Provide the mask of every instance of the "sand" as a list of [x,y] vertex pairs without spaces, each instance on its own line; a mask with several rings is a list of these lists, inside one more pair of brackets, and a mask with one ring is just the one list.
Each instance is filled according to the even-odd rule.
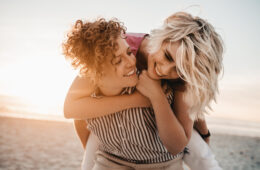
[[[83,153],[83,150],[73,128],[73,124],[70,122],[24,119],[20,118],[0,117],[0,170],[59,170],[63,169],[70,170],[79,170]],[[216,156],[216,158],[224,170],[260,170],[260,137],[251,137],[213,133],[211,140],[211,147]]]

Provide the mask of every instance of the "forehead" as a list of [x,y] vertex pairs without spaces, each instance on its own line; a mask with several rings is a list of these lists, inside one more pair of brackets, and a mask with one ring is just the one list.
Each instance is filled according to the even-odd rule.
[[175,58],[176,57],[176,53],[181,44],[180,41],[175,41],[177,42],[168,42],[164,43],[164,49],[168,51],[169,52],[171,56]]
[[125,39],[121,37],[119,37],[116,41],[118,44],[118,49],[115,53],[116,57],[117,56],[123,53],[124,51],[125,53],[125,51],[128,47],[129,46]]
[[126,42],[124,38],[118,37],[120,38],[118,38],[114,41],[117,43],[118,47],[116,51],[114,51],[113,55],[108,57],[106,57],[106,62],[109,63],[115,58],[113,57],[117,57],[119,56],[123,53],[125,52],[128,47],[128,43]]

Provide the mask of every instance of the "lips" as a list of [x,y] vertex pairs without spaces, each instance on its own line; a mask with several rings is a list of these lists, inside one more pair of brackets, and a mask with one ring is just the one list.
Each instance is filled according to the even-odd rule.
[[162,75],[158,69],[158,67],[155,67],[155,71],[157,74],[157,75],[161,77]]
[[123,76],[125,77],[129,77],[135,74],[137,69],[135,68],[129,72],[125,75]]
[[163,77],[164,76],[159,70],[155,62],[154,68],[155,72],[158,77]]

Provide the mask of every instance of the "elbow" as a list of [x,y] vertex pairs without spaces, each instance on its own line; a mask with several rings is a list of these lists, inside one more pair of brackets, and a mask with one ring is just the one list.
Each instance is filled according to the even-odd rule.
[[63,114],[64,112],[64,117],[67,119],[71,119],[72,118],[69,112],[68,111],[64,109]]
[[186,146],[181,146],[183,147],[178,147],[174,148],[170,147],[166,147],[167,151],[171,153],[173,155],[177,155],[179,153],[184,151],[185,147]]
[[70,112],[69,113],[68,109],[64,108],[63,111],[64,116],[67,120],[68,119],[72,118]]
[[165,144],[165,146],[168,152],[169,152],[173,155],[177,155],[178,153],[183,152],[188,143],[188,140],[182,140],[180,141],[176,142],[178,143],[174,142],[175,144],[174,146],[172,141],[170,144]]
[[66,119],[70,119],[73,118],[71,112],[72,114],[69,104],[66,102],[65,101],[63,108],[63,112],[64,116]]
[[184,151],[186,144],[185,146],[173,147],[166,147],[166,148],[168,151],[169,152],[173,155],[177,155],[179,153]]

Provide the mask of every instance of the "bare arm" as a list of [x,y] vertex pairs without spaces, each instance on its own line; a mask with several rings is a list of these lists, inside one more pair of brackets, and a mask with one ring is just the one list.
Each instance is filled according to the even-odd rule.
[[150,79],[146,73],[142,74],[139,78],[140,78],[137,88],[139,90],[146,96],[150,99],[155,113],[156,121],[157,126],[160,138],[167,149],[167,150],[173,154],[176,154],[184,150],[185,146],[187,145],[191,135],[193,125],[193,121],[190,119],[188,109],[189,109],[188,105],[184,102],[183,97],[183,92],[176,92],[174,98],[175,103],[174,104],[174,112],[173,112],[163,91],[160,85],[160,82],[156,82],[155,80]]
[[151,105],[149,100],[138,92],[134,92],[133,94],[129,95],[125,95],[109,97],[103,97],[98,99],[89,96],[94,92],[94,86],[88,78],[76,77],[71,86],[67,94],[64,104],[64,115],[66,118],[81,119],[85,119],[103,116],[109,114],[122,110],[129,108],[136,107],[148,107]]
[[176,92],[175,94],[174,113],[172,110],[167,100],[166,96],[162,93],[161,95],[157,95],[156,98],[151,99],[152,105],[154,109],[156,117],[156,121],[159,133],[159,135],[162,141],[166,147],[172,154],[176,154],[184,150],[185,147],[188,143],[191,136],[193,122],[190,118],[188,112],[188,108],[186,104],[182,101],[182,98],[183,94],[177,94],[180,92]]
[[[198,119],[198,120],[194,122],[194,128],[201,134],[206,135],[208,133],[208,129],[205,119],[204,120],[202,119]],[[206,137],[208,138],[204,138],[205,141],[208,145],[210,141],[210,137]]]
[[74,120],[74,126],[77,134],[84,149],[86,148],[86,144],[89,137],[90,131],[86,128],[87,126],[87,124],[85,120]]

